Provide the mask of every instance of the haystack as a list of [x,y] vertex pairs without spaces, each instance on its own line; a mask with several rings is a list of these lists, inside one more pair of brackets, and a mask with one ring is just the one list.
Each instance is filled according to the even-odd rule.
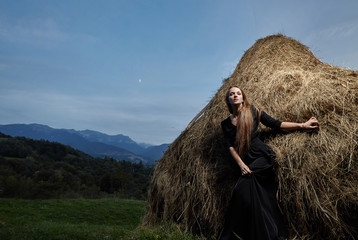
[[245,91],[254,106],[265,111],[272,116],[283,121],[303,122],[316,115],[321,124],[320,132],[315,133],[305,132],[275,133],[264,127],[261,128],[263,139],[276,151],[278,164],[277,173],[279,181],[279,204],[289,223],[290,237],[297,239],[342,239],[357,238],[358,214],[358,149],[357,145],[358,135],[358,97],[358,72],[333,66],[320,61],[303,45],[294,39],[281,35],[272,35],[259,40],[244,54],[231,77],[224,80],[222,86],[206,106],[171,145],[155,167],[149,196],[146,223],[155,223],[165,220],[172,220],[184,224],[188,229],[210,235],[219,231],[224,221],[224,214],[231,196],[231,192],[240,173],[239,169],[233,161],[224,145],[220,124],[229,114],[224,101],[225,94],[230,86],[238,85]]

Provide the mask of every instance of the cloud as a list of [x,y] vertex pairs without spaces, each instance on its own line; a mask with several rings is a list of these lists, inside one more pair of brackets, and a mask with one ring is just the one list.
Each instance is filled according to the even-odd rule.
[[305,37],[304,41],[305,45],[309,46],[315,55],[323,61],[328,63],[342,67],[354,69],[358,69],[358,54],[355,50],[358,39],[358,19],[351,19],[346,21],[342,21],[316,31],[312,32]]
[[331,25],[318,31],[316,31],[311,34],[310,35],[308,39],[313,42],[314,41],[320,38],[327,39],[332,39],[336,40],[350,38],[350,37],[354,37],[356,38],[358,34],[358,19],[353,19],[353,20],[341,22]]
[[50,41],[61,42],[65,41],[69,39],[69,35],[61,31],[56,23],[51,19],[20,19],[13,23],[1,21],[0,26],[0,37],[9,41],[17,41],[15,42],[21,41],[21,42],[25,41],[30,42],[39,41],[43,42],[44,41]]
[[80,34],[78,33],[74,34],[63,31],[60,24],[51,18],[23,18],[12,21],[3,17],[0,20],[0,40],[5,41],[12,43],[28,44],[33,45],[39,46],[50,47],[67,42],[70,40],[77,40],[89,42],[95,42],[96,38],[92,36],[85,34]]
[[9,66],[8,64],[0,63],[0,71],[7,69]]

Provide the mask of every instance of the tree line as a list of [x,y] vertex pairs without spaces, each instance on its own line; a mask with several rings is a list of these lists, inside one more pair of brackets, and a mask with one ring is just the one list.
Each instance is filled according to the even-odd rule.
[[146,199],[147,194],[147,190],[154,167],[145,166],[141,163],[134,163],[127,161],[118,161],[112,158],[95,158],[88,155],[69,146],[44,140],[34,140],[22,137],[12,137],[0,133],[0,197],[33,199],[40,198],[75,198],[79,197],[90,198],[95,198],[113,196],[125,198],[142,199]]

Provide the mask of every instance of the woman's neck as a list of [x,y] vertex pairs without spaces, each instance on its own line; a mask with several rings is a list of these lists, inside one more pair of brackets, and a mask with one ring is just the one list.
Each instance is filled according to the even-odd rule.
[[239,103],[241,104],[235,105],[233,107],[233,115],[234,117],[239,115],[239,114],[243,108],[243,103]]

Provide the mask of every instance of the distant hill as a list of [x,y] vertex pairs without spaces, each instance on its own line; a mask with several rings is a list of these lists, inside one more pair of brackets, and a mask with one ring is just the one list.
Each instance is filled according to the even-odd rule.
[[144,151],[144,148],[142,147],[130,138],[127,136],[119,134],[117,135],[108,135],[100,132],[89,130],[78,131],[74,130],[68,130],[68,131],[79,135],[91,142],[97,142],[115,146],[129,151],[136,154],[139,154]]
[[144,156],[146,156],[152,159],[160,159],[163,155],[165,151],[166,151],[170,144],[161,144],[163,145],[156,146],[152,146],[145,149],[141,154]]
[[111,157],[117,160],[124,160],[138,163],[141,162],[146,165],[154,165],[156,160],[158,160],[163,154],[164,145],[158,146],[154,146],[147,148],[141,146],[127,136],[121,135],[115,135],[113,136],[94,131],[88,130],[79,131],[71,129],[55,129],[46,125],[36,124],[10,124],[6,125],[0,125],[0,132],[15,137],[20,136],[38,140],[42,139],[67,145],[69,145],[74,148],[82,151],[95,157]]

